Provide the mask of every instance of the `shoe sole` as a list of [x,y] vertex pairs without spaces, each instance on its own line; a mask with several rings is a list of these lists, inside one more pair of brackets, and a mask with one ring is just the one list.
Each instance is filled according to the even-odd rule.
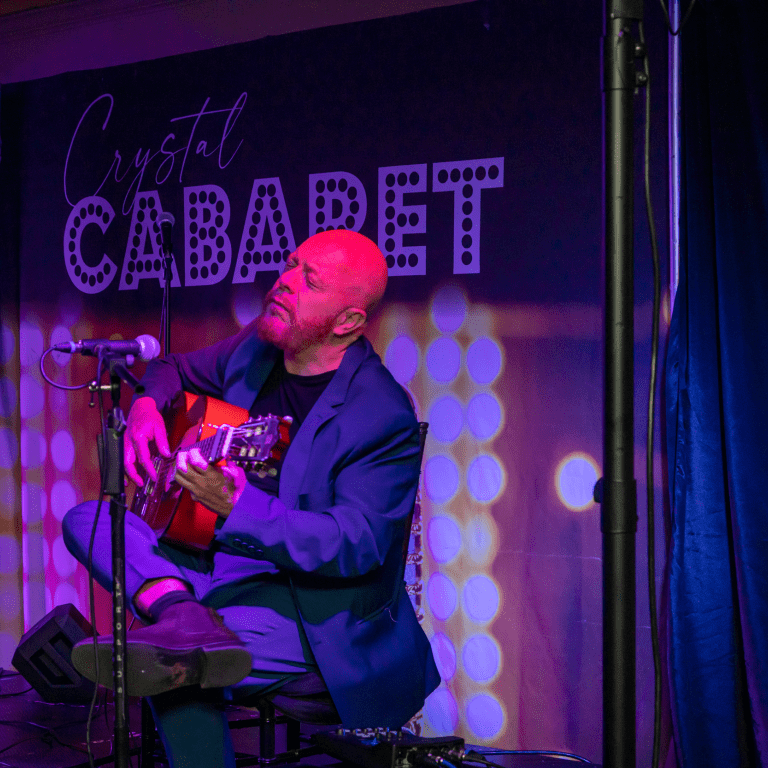
[[[244,648],[235,646],[205,646],[186,649],[169,649],[146,643],[128,643],[126,657],[126,695],[140,697],[157,695],[181,687],[199,684],[203,688],[222,688],[238,683],[250,673],[252,666],[251,654]],[[85,677],[96,682],[96,664],[92,643],[84,643],[72,649],[72,664]],[[114,687],[112,664],[112,646],[97,642],[98,665],[99,669],[98,683],[110,689]]]

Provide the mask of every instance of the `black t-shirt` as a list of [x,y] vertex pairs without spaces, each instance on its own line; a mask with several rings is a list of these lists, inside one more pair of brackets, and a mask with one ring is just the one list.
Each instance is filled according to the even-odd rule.
[[[278,357],[273,368],[249,411],[250,416],[266,416],[270,414],[282,417],[290,416],[294,419],[288,431],[292,441],[313,406],[335,374],[335,369],[319,374],[306,376],[289,373],[285,368],[282,352]],[[259,476],[264,473],[248,473],[249,482],[274,496],[278,495],[279,481],[281,465],[290,449],[290,443],[282,458],[274,467],[277,472]]]

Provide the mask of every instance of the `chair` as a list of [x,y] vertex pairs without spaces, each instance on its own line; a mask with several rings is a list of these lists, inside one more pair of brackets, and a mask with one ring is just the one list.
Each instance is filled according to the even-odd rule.
[[[300,733],[301,723],[332,726],[342,722],[321,676],[310,671],[265,697],[254,697],[252,707],[259,711],[257,716],[229,720],[230,729],[259,727],[259,755],[236,755],[236,767],[241,768],[254,765],[270,765],[288,762],[298,762],[301,758],[320,753],[320,749],[315,746],[302,747]],[[147,701],[142,699],[141,754],[141,768],[154,768],[154,749],[158,740],[153,717]],[[418,494],[407,520],[406,529],[409,533],[404,540],[399,580],[403,578],[409,549],[409,541],[418,500]],[[280,724],[286,725],[286,751],[276,753],[276,727]],[[428,428],[428,422],[419,422],[419,466],[421,467]],[[252,705],[248,701],[232,708],[236,711],[243,711]]]

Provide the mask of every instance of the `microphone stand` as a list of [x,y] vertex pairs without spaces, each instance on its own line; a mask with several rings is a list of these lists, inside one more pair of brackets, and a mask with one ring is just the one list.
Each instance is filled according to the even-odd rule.
[[172,270],[173,256],[169,248],[164,250],[163,258],[164,266],[164,280],[161,331],[161,336],[163,340],[163,355],[167,356],[170,352],[171,343],[170,332],[170,289],[172,277]]
[[130,753],[126,681],[126,629],[125,576],[125,525],[126,502],[124,479],[124,435],[126,424],[123,412],[120,406],[120,388],[121,378],[139,394],[145,389],[127,369],[133,362],[133,356],[122,357],[108,354],[110,381],[108,385],[101,385],[98,381],[91,385],[91,391],[111,391],[112,406],[107,416],[106,430],[99,437],[99,455],[101,459],[102,481],[105,494],[110,496],[109,511],[111,523],[112,566],[113,580],[113,655],[114,717],[114,768],[130,768],[129,757]]
[[170,290],[172,279],[172,268],[173,260],[171,236],[172,225],[176,222],[170,213],[163,213],[160,218],[161,238],[161,246],[164,268],[164,283],[161,316],[161,337],[163,341],[163,355],[167,356],[170,352],[171,346],[170,299]]

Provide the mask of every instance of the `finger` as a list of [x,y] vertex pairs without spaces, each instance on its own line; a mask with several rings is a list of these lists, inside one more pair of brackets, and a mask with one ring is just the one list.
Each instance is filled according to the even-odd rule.
[[192,448],[189,452],[189,463],[195,467],[201,470],[207,469],[209,463],[202,455],[198,448]]
[[182,487],[187,490],[193,490],[194,486],[187,474],[182,472],[177,469],[173,479]]
[[153,438],[158,451],[162,455],[167,458],[169,458],[171,454],[167,435],[164,423],[161,420],[153,424]]
[[179,451],[176,456],[176,474],[183,473],[187,474],[188,470],[188,451]]
[[133,445],[138,455],[138,460],[141,465],[146,471],[149,476],[155,481],[157,480],[157,475],[149,449],[147,439],[139,438],[133,441]]
[[133,446],[130,442],[126,442],[125,448],[124,461],[125,475],[140,487],[145,483],[136,470],[135,464],[136,460],[136,455]]
[[231,489],[230,501],[234,504],[239,500],[247,483],[246,475],[243,469],[235,465],[225,465],[222,469],[224,476],[226,477]]

